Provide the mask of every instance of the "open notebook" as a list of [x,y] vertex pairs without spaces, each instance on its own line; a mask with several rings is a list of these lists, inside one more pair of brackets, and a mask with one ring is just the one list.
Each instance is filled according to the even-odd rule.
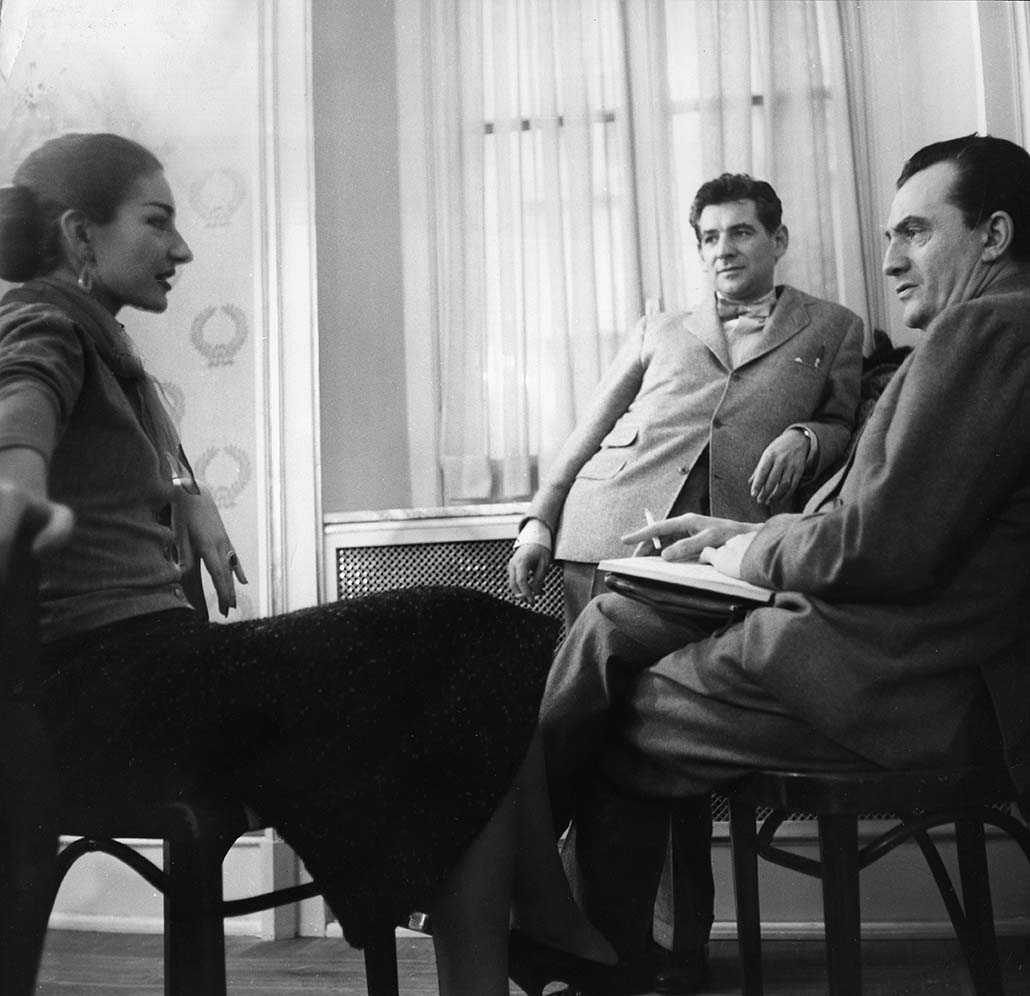
[[731,598],[762,604],[770,602],[775,592],[771,589],[755,585],[745,581],[722,574],[710,565],[697,562],[679,562],[667,561],[657,556],[645,556],[609,559],[601,561],[597,568],[602,572],[727,596]]

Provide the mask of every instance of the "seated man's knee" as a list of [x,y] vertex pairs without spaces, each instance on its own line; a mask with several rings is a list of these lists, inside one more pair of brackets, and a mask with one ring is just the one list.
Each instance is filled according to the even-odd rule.
[[588,607],[593,627],[604,628],[617,635],[616,641],[632,659],[645,658],[654,663],[666,655],[710,634],[712,626],[709,620],[699,620],[696,624],[687,619],[675,619],[640,601],[612,592],[594,598]]

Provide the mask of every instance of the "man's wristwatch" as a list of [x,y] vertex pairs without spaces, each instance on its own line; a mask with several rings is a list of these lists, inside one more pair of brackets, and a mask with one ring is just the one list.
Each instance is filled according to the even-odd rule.
[[815,436],[811,429],[805,426],[796,425],[798,426],[792,426],[791,428],[802,433],[808,442],[809,446],[809,452],[811,452],[816,442]]

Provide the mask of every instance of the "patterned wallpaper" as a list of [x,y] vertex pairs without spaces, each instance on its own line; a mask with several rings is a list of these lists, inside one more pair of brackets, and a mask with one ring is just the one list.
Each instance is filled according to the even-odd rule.
[[261,484],[256,345],[262,334],[261,308],[259,97],[260,4],[250,0],[78,0],[2,0],[0,24],[0,183],[9,181],[17,162],[45,139],[67,131],[113,131],[141,141],[161,158],[177,201],[180,229],[194,251],[195,260],[181,272],[163,316],[126,310],[119,315],[151,370],[161,381],[197,475],[215,497],[252,583],[240,591],[238,618],[258,615],[266,601],[262,587],[260,519]]

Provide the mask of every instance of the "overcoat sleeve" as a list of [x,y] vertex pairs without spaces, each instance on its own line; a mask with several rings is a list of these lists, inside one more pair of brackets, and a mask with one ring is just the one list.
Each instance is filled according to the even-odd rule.
[[566,498],[582,467],[598,449],[603,439],[629,407],[638,393],[644,375],[643,342],[647,320],[643,317],[635,323],[612,364],[603,377],[589,408],[564,443],[548,471],[546,478],[528,508],[525,518],[538,518],[549,526],[553,535],[557,528]]
[[949,308],[928,328],[927,337],[899,370],[869,418],[841,492],[842,503],[827,511],[771,518],[756,535],[742,562],[742,576],[748,581],[834,600],[881,600],[921,591],[945,579],[950,564],[979,541],[1026,470],[1030,451],[1030,335],[1023,317],[997,297]]

